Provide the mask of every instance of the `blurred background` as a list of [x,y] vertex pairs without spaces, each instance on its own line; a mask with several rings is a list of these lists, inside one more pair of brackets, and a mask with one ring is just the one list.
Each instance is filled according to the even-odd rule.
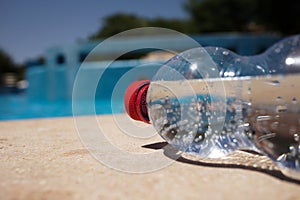
[[[0,120],[66,116],[72,115],[72,92],[74,79],[81,63],[86,59],[88,54],[102,41],[107,38],[126,30],[143,27],[160,27],[175,30],[188,35],[195,39],[201,46],[219,46],[227,48],[241,55],[251,55],[261,53],[280,39],[300,32],[300,1],[288,0],[284,1],[260,0],[179,0],[146,1],[134,0],[127,1],[121,0],[88,0],[84,1],[58,0],[49,1],[29,0],[25,1],[11,0],[0,0]],[[163,63],[173,55],[154,49],[149,49],[141,51],[135,51],[122,55],[114,62],[112,67],[106,69],[95,94],[96,102],[96,114],[106,114],[111,113],[111,95],[119,79],[125,74],[137,66],[144,65],[142,69],[136,71],[134,79],[151,78],[159,67],[150,63],[154,60],[158,63]],[[166,37],[158,33],[132,35],[122,41],[116,41],[114,46],[89,58],[86,62],[90,62],[95,68],[91,67],[87,73],[92,74],[102,66],[115,54],[122,45],[131,45],[138,41],[144,44],[164,40],[162,48],[175,48],[172,44],[177,43],[176,50],[180,52],[188,48],[174,38]],[[122,102],[120,98],[120,112],[122,112]],[[82,114],[91,114],[83,111]]]

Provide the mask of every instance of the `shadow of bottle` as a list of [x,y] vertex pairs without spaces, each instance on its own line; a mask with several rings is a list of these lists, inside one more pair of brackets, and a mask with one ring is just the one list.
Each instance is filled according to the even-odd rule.
[[[149,144],[141,146],[144,148],[152,149],[156,150],[163,149],[164,155],[178,162],[186,163],[188,164],[208,167],[221,168],[232,168],[250,170],[260,172],[269,175],[278,179],[292,183],[299,184],[300,186],[300,181],[290,178],[286,176],[265,156],[253,151],[237,151],[225,158],[219,159],[200,159],[188,154],[183,153],[178,157],[178,151],[175,149],[170,147],[167,142],[159,142],[157,143]],[[236,162],[240,160],[242,162]]]

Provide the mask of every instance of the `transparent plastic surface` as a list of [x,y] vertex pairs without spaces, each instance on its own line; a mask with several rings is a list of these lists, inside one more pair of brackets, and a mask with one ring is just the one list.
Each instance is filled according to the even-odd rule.
[[265,53],[254,56],[240,56],[226,49],[215,47],[198,48],[189,50],[175,56],[162,66],[152,80],[147,94],[148,112],[152,123],[160,135],[169,143],[178,149],[201,157],[218,158],[238,149],[248,149],[257,151],[268,156],[279,165],[283,173],[293,178],[300,179],[300,92],[296,89],[300,88],[300,34],[283,40],[268,49]]

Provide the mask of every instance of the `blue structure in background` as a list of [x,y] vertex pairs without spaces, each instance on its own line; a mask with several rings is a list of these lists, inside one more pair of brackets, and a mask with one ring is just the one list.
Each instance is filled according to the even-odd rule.
[[[74,78],[79,67],[85,56],[99,44],[99,41],[92,42],[80,43],[67,46],[62,46],[50,48],[46,53],[46,62],[45,66],[38,66],[32,67],[27,70],[27,78],[30,84],[28,91],[29,98],[38,99],[42,98],[50,100],[65,99],[69,99],[71,97]],[[280,39],[276,36],[264,35],[208,35],[206,36],[197,36],[191,37],[203,46],[217,46],[226,48],[234,51],[241,55],[250,55],[259,53]],[[163,49],[174,49],[179,52],[183,51],[192,47],[186,45],[180,41],[180,38],[169,36],[156,36],[154,37],[148,37],[132,38],[121,40],[117,40],[111,45],[109,49],[101,49],[94,53],[98,54],[104,57],[122,52],[122,48],[134,44],[138,46],[145,46],[149,43],[156,43]],[[142,61],[136,61],[134,62],[126,60],[124,61],[118,61],[114,63],[113,69],[108,69],[111,73],[107,72],[108,81],[105,81],[109,88],[114,87],[114,83],[121,77],[116,74],[122,74],[134,67],[142,63]],[[146,73],[140,75],[151,80],[152,73],[158,69],[154,67],[148,66],[152,68],[146,72],[144,68],[140,70]],[[96,65],[98,69],[105,66],[107,62],[91,62],[91,67]],[[89,68],[92,74],[93,67]]]
[[[0,119],[11,119],[41,117],[68,116],[72,114],[71,104],[73,85],[77,72],[84,58],[93,50],[93,55],[98,55],[103,61],[85,61],[85,73],[89,76],[93,76],[95,70],[105,70],[100,83],[104,83],[106,87],[99,87],[95,95],[96,101],[96,110],[98,114],[111,113],[110,105],[112,92],[119,79],[126,73],[137,66],[133,79],[150,79],[155,73],[160,66],[157,63],[163,63],[164,60],[155,62],[157,64],[152,64],[148,61],[140,60],[116,60],[112,65],[105,69],[107,63],[104,59],[108,59],[112,56],[122,52],[123,48],[129,45],[143,46],[147,46],[147,44],[156,43],[162,50],[167,49],[171,49],[180,52],[193,47],[187,45],[175,36],[154,36],[150,37],[135,37],[118,40],[113,41],[109,48],[104,49],[93,49],[102,41],[94,41],[78,43],[66,46],[59,46],[50,48],[46,51],[45,56],[46,61],[44,65],[36,65],[28,67],[26,76],[29,84],[26,95],[14,103],[11,98],[6,100],[15,104],[7,103],[7,112],[12,112],[6,115],[6,109],[0,111]],[[250,35],[228,34],[217,34],[213,35],[200,35],[191,37],[203,46],[217,46],[226,48],[234,51],[241,55],[253,55],[261,52],[280,39],[279,37],[270,35]],[[82,85],[82,90],[89,90],[88,85]],[[5,98],[1,98],[0,103],[5,101]],[[120,102],[122,102],[122,96],[120,96]],[[10,105],[13,109],[9,110]],[[128,85],[131,83],[123,83]]]

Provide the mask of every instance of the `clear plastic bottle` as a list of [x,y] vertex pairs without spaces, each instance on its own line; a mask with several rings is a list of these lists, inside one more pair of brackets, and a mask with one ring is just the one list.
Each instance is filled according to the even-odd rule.
[[226,49],[218,47],[210,47],[190,49],[175,56],[165,63],[158,71],[151,81],[147,80],[136,82],[129,86],[125,96],[125,105],[127,113],[134,119],[153,124],[158,133],[169,143],[178,149],[202,157],[216,158],[224,156],[235,150],[242,149],[248,149],[257,151],[266,155],[278,164],[284,174],[290,177],[300,180],[300,90],[300,34],[282,40],[274,45],[262,54],[253,56],[240,56]]

